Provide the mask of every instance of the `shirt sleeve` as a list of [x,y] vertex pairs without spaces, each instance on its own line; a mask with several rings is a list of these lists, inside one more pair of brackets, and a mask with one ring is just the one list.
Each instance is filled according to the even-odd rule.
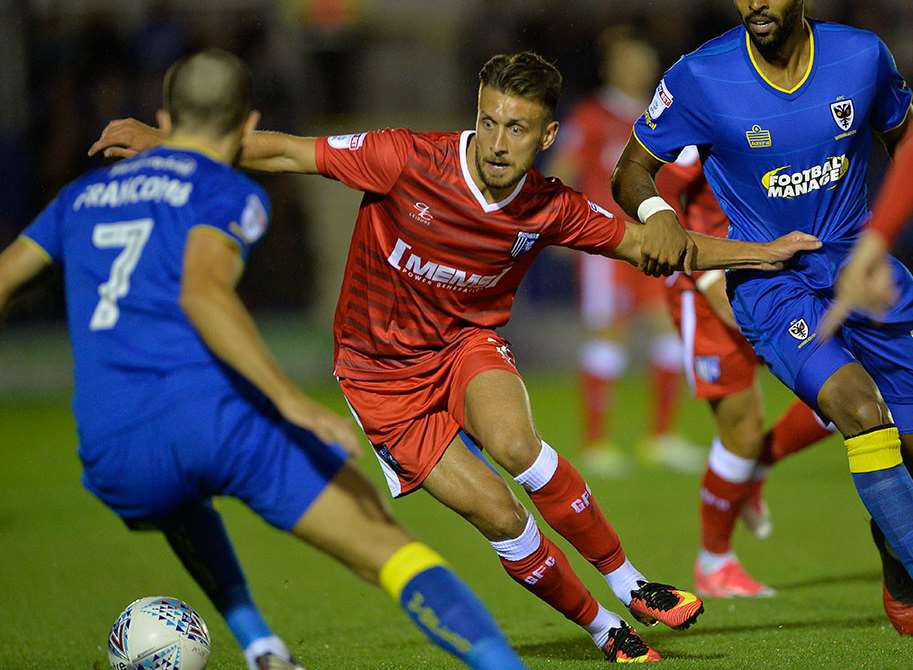
[[873,111],[871,117],[871,124],[876,131],[885,132],[892,130],[903,122],[911,103],[911,91],[897,69],[893,56],[885,44],[879,38],[878,43],[878,72],[877,83],[878,89],[875,95]]
[[224,188],[220,194],[207,196],[203,205],[198,206],[194,226],[204,226],[217,230],[226,236],[237,245],[242,258],[246,261],[251,250],[269,228],[270,200],[260,188],[250,186],[246,188],[238,189],[235,183],[232,197],[226,197]]
[[905,225],[913,214],[913,189],[910,184],[910,176],[913,171],[913,131],[908,130],[906,138],[897,149],[893,163],[885,179],[874,206],[870,226],[874,230],[882,234],[889,246],[894,242]]
[[624,223],[599,205],[586,199],[585,195],[567,188],[563,195],[558,228],[551,243],[590,253],[606,255],[613,251],[622,240],[625,230]]
[[50,258],[54,263],[61,263],[63,259],[63,241],[62,237],[63,221],[66,206],[62,194],[58,195],[33,221],[23,232],[22,235],[39,246]]
[[385,194],[389,192],[398,179],[412,151],[412,133],[404,129],[389,129],[352,134],[318,138],[316,148],[317,168],[322,175],[335,179],[354,189],[372,193]]
[[706,115],[707,106],[703,102],[699,88],[686,59],[682,58],[667,71],[657,87],[650,105],[634,126],[633,134],[637,141],[656,158],[667,163],[673,161],[687,145],[706,145],[712,143],[712,126]]

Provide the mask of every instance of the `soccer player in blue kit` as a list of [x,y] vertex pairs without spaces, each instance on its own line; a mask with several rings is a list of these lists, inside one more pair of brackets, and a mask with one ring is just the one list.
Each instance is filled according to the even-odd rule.
[[[878,135],[890,154],[909,126],[911,94],[885,45],[872,32],[805,18],[804,0],[734,0],[743,23],[682,58],[665,73],[646,112],[639,119],[613,176],[613,192],[621,207],[658,232],[644,251],[644,270],[664,273],[676,260],[693,251],[668,204],[658,197],[653,177],[662,164],[673,161],[686,145],[698,145],[708,183],[730,220],[729,238],[756,241],[771,240],[793,227],[818,236],[823,248],[803,253],[785,269],[766,276],[752,271],[727,272],[727,289],[740,329],[775,375],[808,404],[833,421],[845,439],[853,482],[874,523],[872,529],[881,552],[887,578],[909,583],[913,565],[913,480],[902,462],[901,440],[905,451],[913,447],[913,277],[894,259],[893,270],[901,299],[878,325],[861,316],[852,316],[834,339],[817,337],[819,322],[832,300],[835,278],[868,215],[865,181],[872,134]],[[913,599],[901,603],[885,589],[885,605],[893,624],[913,611]],[[750,462],[757,454],[732,455]]]
[[300,670],[284,643],[270,629],[254,603],[212,496],[229,495],[241,499],[268,523],[318,547],[370,582],[380,584],[430,640],[474,669],[519,669],[525,668],[479,600],[430,548],[411,539],[389,514],[373,487],[345,458],[360,447],[351,423],[308,399],[277,366],[235,290],[249,250],[268,228],[268,201],[261,188],[231,167],[260,116],[251,109],[251,78],[244,64],[232,55],[212,49],[177,62],[167,73],[164,86],[165,110],[158,113],[167,144],[112,166],[91,172],[68,185],[0,257],[0,310],[17,288],[53,263],[63,264],[70,334],[75,358],[75,408],[85,486],[134,529],[160,529],[183,564],[212,601],[244,651],[248,670]]

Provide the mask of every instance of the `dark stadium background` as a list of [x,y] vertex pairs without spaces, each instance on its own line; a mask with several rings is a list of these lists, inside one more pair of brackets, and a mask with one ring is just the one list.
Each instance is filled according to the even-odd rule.
[[[161,98],[160,79],[169,62],[188,52],[213,45],[235,52],[251,64],[264,128],[307,134],[342,133],[387,126],[458,130],[473,125],[478,68],[493,53],[533,48],[556,62],[567,78],[562,110],[597,84],[596,36],[606,27],[622,22],[638,25],[660,50],[663,66],[737,22],[732,0],[0,0],[0,249],[10,242],[68,180],[103,161],[85,157],[86,150],[110,118],[132,115],[150,123]],[[122,607],[138,596],[165,593],[184,597],[203,613],[213,635],[212,670],[238,670],[239,654],[217,613],[156,534],[132,534],[80,485],[75,430],[69,408],[71,361],[64,329],[59,275],[38,281],[18,299],[0,329],[0,670],[107,669],[105,641],[110,624]],[[777,467],[766,486],[776,526],[774,538],[759,543],[740,528],[734,542],[747,568],[779,590],[776,599],[708,602],[704,619],[685,634],[653,629],[641,632],[666,655],[670,669],[910,668],[909,638],[898,638],[882,613],[880,565],[868,538],[867,516],[852,487],[840,439],[832,438]],[[387,599],[326,558],[274,531],[234,500],[219,501],[255,594],[267,617],[308,668],[344,670],[457,670],[457,664],[425,643]],[[331,375],[331,320],[359,194],[319,177],[256,177],[268,188],[274,205],[273,229],[251,259],[242,291],[282,363],[319,400],[344,414],[345,406]],[[440,550],[485,601],[532,670],[582,670],[603,666],[588,639],[504,576],[490,547],[462,521],[419,492],[393,505],[394,512],[417,536]],[[539,430],[564,454],[576,458],[580,437],[574,366],[577,339],[572,254],[556,250],[542,256],[523,285],[508,333],[526,378]],[[625,479],[589,481],[640,569],[672,583],[689,585],[698,536],[698,477],[638,465]],[[902,72],[913,79],[913,0],[808,0],[811,15],[873,29],[888,43]],[[647,425],[647,376],[633,374],[617,392],[616,440],[631,447]],[[714,429],[704,403],[685,401],[677,424],[691,440],[709,446]],[[783,387],[765,373],[762,378],[768,423],[791,401]],[[610,607],[617,608],[598,575],[562,544],[586,584]],[[378,487],[384,487],[379,470],[367,452],[359,463]],[[913,258],[913,232],[898,247],[908,264]],[[879,156],[870,178],[875,189],[885,161]]]
[[[107,1],[97,0],[0,1],[0,247],[12,240],[65,182],[101,162],[84,154],[108,119],[131,115],[150,122],[160,99],[160,79],[169,62],[190,51],[215,45],[241,55],[253,68],[263,127],[307,134],[354,131],[373,127],[408,126],[418,129],[460,129],[473,125],[476,72],[491,53],[533,48],[558,64],[566,79],[562,110],[598,84],[596,37],[607,25],[632,23],[653,39],[666,68],[681,54],[734,24],[736,13],[730,0],[503,0],[496,2],[478,0],[199,0],[189,3],[154,0]],[[325,328],[330,319],[359,195],[316,177],[259,177],[274,201],[273,229],[252,260],[243,286],[246,302],[255,310]],[[901,72],[913,76],[913,4],[907,0],[812,0],[810,14],[876,30],[894,52]],[[574,274],[570,254],[546,253],[524,283],[517,311],[518,321],[533,311],[540,320],[558,313],[557,323],[566,329],[573,302]],[[16,326],[53,323],[63,316],[59,281],[44,281],[16,304],[10,320]],[[551,348],[549,327],[535,343],[515,335],[515,344],[528,365],[570,363],[574,347]],[[913,259],[913,233],[900,242],[899,253]],[[884,162],[879,155],[871,178],[876,185]]]

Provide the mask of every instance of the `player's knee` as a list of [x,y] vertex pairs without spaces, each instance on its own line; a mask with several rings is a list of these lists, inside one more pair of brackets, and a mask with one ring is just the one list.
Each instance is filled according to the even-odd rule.
[[867,393],[858,398],[855,403],[848,403],[841,416],[833,419],[845,436],[852,436],[857,435],[876,427],[892,423],[892,419],[888,408],[876,390],[874,393]]
[[530,431],[505,428],[494,433],[483,446],[503,468],[515,476],[527,470],[535,461],[541,449],[541,440]]
[[754,458],[758,457],[763,447],[763,424],[760,416],[751,415],[741,418],[725,428],[721,428],[721,436],[727,450],[739,456],[746,458]]
[[495,501],[492,501],[475,515],[475,519],[471,519],[474,523],[490,541],[501,541],[515,538],[520,536],[525,528],[528,516],[527,510],[512,496]]

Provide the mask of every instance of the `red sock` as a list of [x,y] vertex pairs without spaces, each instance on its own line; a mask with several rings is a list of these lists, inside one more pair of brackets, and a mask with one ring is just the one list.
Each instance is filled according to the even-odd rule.
[[540,535],[541,540],[538,549],[525,558],[517,561],[511,561],[501,558],[501,563],[512,578],[529,591],[550,605],[572,621],[582,626],[592,623],[598,611],[598,603],[573,570],[563,552],[544,535]]
[[617,534],[591,495],[589,487],[578,471],[562,457],[558,455],[558,465],[551,479],[539,489],[529,493],[531,499],[547,523],[574,546],[580,554],[603,574],[616,569],[624,563],[625,555]]
[[580,376],[584,425],[584,445],[590,445],[603,439],[607,433],[607,421],[608,409],[615,385],[615,380],[590,373],[581,369]]
[[752,482],[733,483],[719,476],[708,466],[705,472],[700,493],[701,501],[700,506],[702,533],[702,546],[709,552],[720,554],[728,552],[731,547],[731,538],[742,501],[748,496]]
[[681,376],[679,371],[653,364],[651,368],[651,410],[650,427],[651,435],[664,435],[670,431],[678,405],[679,391]]
[[796,400],[764,436],[764,450],[758,462],[765,465],[770,465],[819,441],[833,434],[828,429],[823,427],[813,411],[802,401]]

